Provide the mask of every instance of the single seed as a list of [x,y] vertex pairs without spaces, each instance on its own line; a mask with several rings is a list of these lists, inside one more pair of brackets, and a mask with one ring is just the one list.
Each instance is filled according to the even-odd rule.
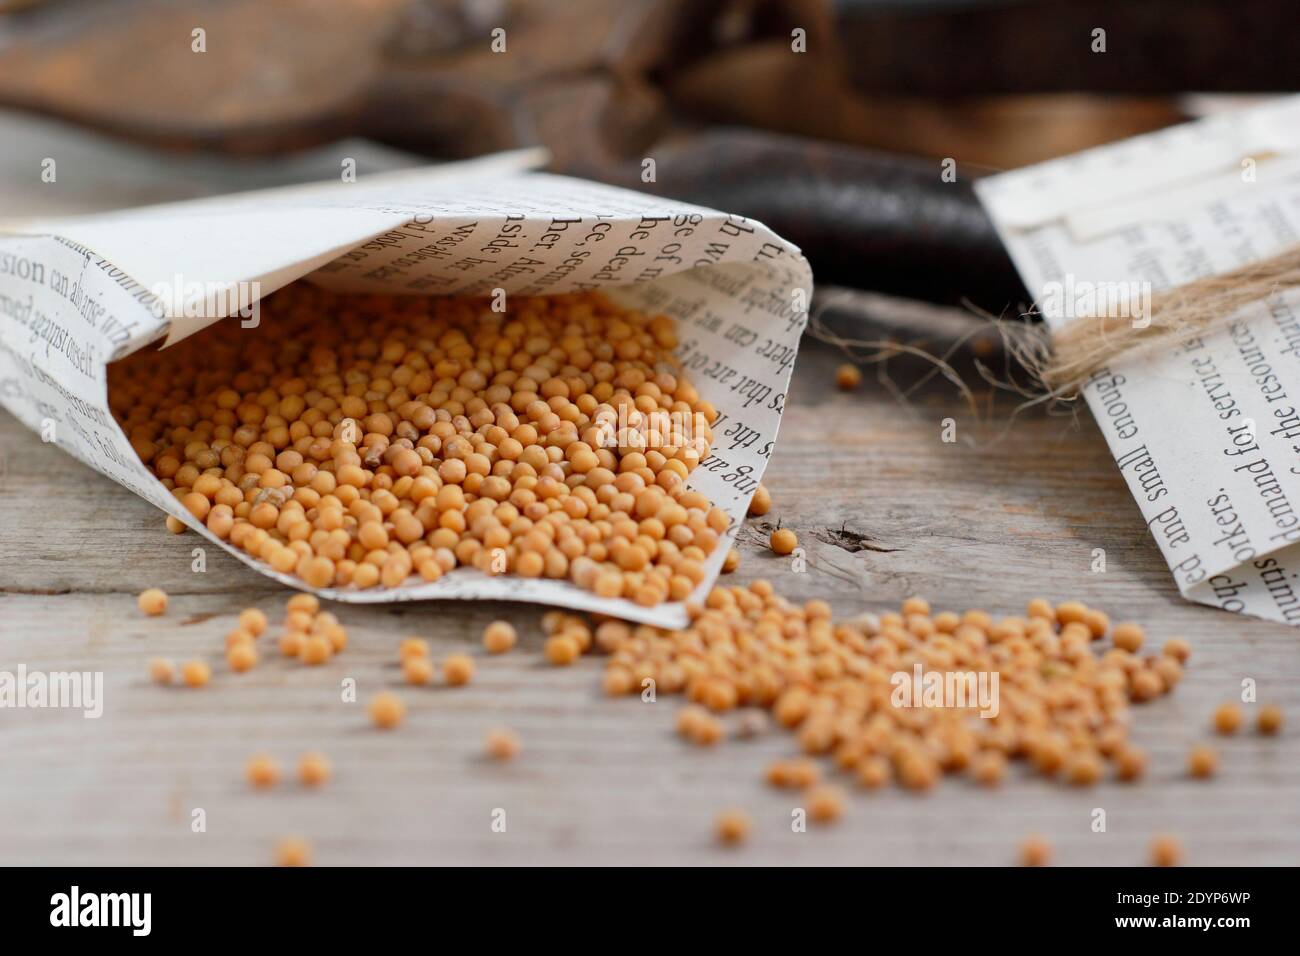
[[301,611],[311,615],[318,613],[320,608],[320,601],[315,595],[304,593],[297,593],[288,600],[286,607],[287,612]]
[[715,833],[719,842],[725,845],[732,846],[739,845],[748,839],[752,826],[750,818],[743,810],[733,808],[720,812],[715,821]]
[[299,655],[300,661],[310,666],[321,665],[329,661],[333,654],[333,648],[329,639],[322,635],[309,635],[302,640]]
[[1149,853],[1152,865],[1159,867],[1170,867],[1179,865],[1182,859],[1183,851],[1180,841],[1172,835],[1157,835],[1151,840]]
[[858,387],[862,379],[861,371],[857,366],[845,363],[838,366],[835,374],[836,384],[841,390],[850,391]]
[[300,631],[288,630],[282,633],[278,645],[280,651],[283,656],[296,658],[301,654],[306,635]]
[[276,844],[275,857],[277,865],[284,867],[304,867],[310,865],[311,857],[311,846],[306,840],[296,837],[287,837],[282,839]]
[[410,657],[401,662],[403,677],[408,684],[415,685],[426,685],[432,682],[434,675],[434,665],[430,659],[423,657]]
[[1162,653],[1175,659],[1181,664],[1185,664],[1191,655],[1191,648],[1187,641],[1180,638],[1171,638],[1165,642],[1162,649]]
[[188,530],[188,526],[182,521],[174,516],[168,515],[165,521],[165,526],[170,533],[178,535],[183,533]]
[[181,673],[182,679],[186,685],[196,688],[205,686],[209,682],[211,675],[211,668],[206,662],[199,660],[192,660],[187,662],[182,666]]
[[369,712],[373,722],[379,728],[388,729],[396,727],[401,721],[405,714],[405,706],[401,699],[391,692],[381,692],[371,699],[369,706]]
[[236,627],[226,634],[225,641],[225,647],[228,652],[238,644],[245,644],[252,645],[255,640],[254,636],[242,627]]
[[994,750],[980,752],[971,763],[971,772],[976,781],[984,786],[993,787],[1000,785],[1005,775],[1006,769],[1006,758],[1001,752]]
[[839,788],[831,785],[820,785],[809,791],[806,799],[809,818],[818,823],[829,823],[837,821],[843,815],[844,805],[844,793]]
[[1094,754],[1088,751],[1082,751],[1071,756],[1066,765],[1066,778],[1072,784],[1078,786],[1090,786],[1096,784],[1101,778],[1103,771],[1101,760]]
[[474,674],[475,666],[472,658],[464,654],[454,654],[449,656],[443,661],[442,668],[443,677],[447,684],[454,686],[459,686],[469,683]]
[[722,569],[722,573],[732,573],[738,568],[740,561],[740,552],[733,547],[728,552],[726,557],[723,562]]
[[1141,750],[1132,746],[1124,746],[1117,753],[1115,760],[1117,775],[1120,780],[1127,781],[1137,780],[1145,774],[1147,763],[1146,754]]
[[517,635],[514,627],[506,621],[497,620],[490,623],[485,629],[483,635],[483,646],[490,654],[499,654],[507,652],[515,646],[517,639]]
[[566,666],[573,663],[578,657],[580,653],[580,649],[577,643],[572,637],[565,635],[556,635],[547,639],[544,645],[544,655],[547,661],[553,665],[560,666]]
[[233,671],[240,673],[246,672],[254,667],[258,660],[258,654],[252,643],[248,641],[241,641],[230,647],[227,652],[227,663]]
[[332,767],[327,757],[323,754],[316,752],[306,752],[300,757],[298,768],[298,776],[301,783],[306,786],[313,787],[321,786],[329,780],[332,774]]
[[399,660],[404,661],[416,657],[429,657],[429,643],[421,638],[411,637],[403,640],[399,646]]
[[1050,861],[1052,851],[1050,845],[1045,838],[1037,835],[1031,835],[1022,841],[1019,848],[1021,865],[1031,867],[1038,867],[1047,865]]
[[1243,713],[1240,707],[1231,703],[1224,703],[1215,710],[1213,716],[1213,722],[1216,732],[1223,735],[1230,735],[1236,733],[1243,721]]
[[781,556],[792,554],[798,546],[797,536],[791,529],[777,529],[770,535],[770,547],[773,552]]
[[138,607],[145,614],[149,616],[158,616],[164,614],[168,605],[168,596],[163,590],[156,588],[149,588],[140,593],[137,600]]
[[753,516],[762,516],[767,514],[770,510],[772,502],[770,493],[767,488],[760,483],[757,488],[752,498],[748,507],[748,515]]
[[1140,625],[1128,621],[1115,626],[1112,636],[1112,641],[1115,646],[1135,654],[1143,644],[1145,637],[1144,631]]
[[520,752],[520,742],[517,735],[511,730],[507,728],[497,728],[488,732],[486,739],[486,751],[491,758],[501,761],[510,761]]
[[257,608],[247,608],[238,615],[238,626],[255,638],[264,633],[268,625],[267,616]]
[[1202,778],[1208,778],[1214,775],[1218,766],[1218,755],[1213,749],[1206,745],[1196,745],[1188,754],[1188,770],[1193,777]]
[[151,680],[156,683],[166,685],[173,683],[175,676],[175,668],[171,660],[161,657],[153,657],[149,663],[149,671]]
[[891,774],[891,769],[887,760],[879,756],[871,756],[862,761],[859,765],[857,771],[857,779],[864,788],[873,790],[881,788],[889,781]]
[[269,788],[277,783],[280,777],[280,770],[278,765],[272,757],[266,754],[257,754],[250,759],[246,767],[246,776],[250,785],[256,788],[263,789]]
[[1257,728],[1260,733],[1266,735],[1275,735],[1281,730],[1283,723],[1283,713],[1280,707],[1273,705],[1265,705],[1259,712],[1257,718]]

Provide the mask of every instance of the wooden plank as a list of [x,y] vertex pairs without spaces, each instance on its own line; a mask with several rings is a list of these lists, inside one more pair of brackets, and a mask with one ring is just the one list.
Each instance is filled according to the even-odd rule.
[[[213,865],[269,862],[276,837],[295,832],[311,838],[320,864],[707,864],[997,864],[1014,862],[1016,843],[1031,830],[1050,837],[1063,864],[1143,864],[1151,834],[1180,834],[1193,864],[1292,864],[1300,858],[1300,648],[1292,630],[1182,602],[1093,424],[1034,413],[981,431],[947,388],[929,388],[903,408],[869,376],[857,394],[843,395],[829,385],[838,356],[813,344],[801,356],[768,482],[776,507],[742,534],[739,582],[767,576],[788,594],[829,599],[838,614],[884,608],[915,592],[943,607],[1018,611],[1031,596],[1078,597],[1124,619],[1144,621],[1156,638],[1185,635],[1194,648],[1186,679],[1172,696],[1137,710],[1133,736],[1152,755],[1150,778],[1141,785],[1068,789],[1017,773],[996,793],[950,778],[930,795],[854,792],[842,824],[796,835],[789,826],[794,797],[760,783],[767,760],[796,749],[781,731],[702,753],[671,733],[676,700],[605,699],[599,691],[599,658],[562,670],[541,664],[537,607],[462,603],[335,608],[352,635],[348,651],[323,668],[307,669],[272,656],[250,675],[227,674],[218,651],[235,612],[254,603],[278,619],[287,592],[210,547],[205,574],[190,571],[195,535],[170,536],[151,507],[0,415],[0,669],[93,669],[105,673],[105,712],[97,721],[61,710],[0,710],[0,863]],[[401,729],[387,734],[370,728],[363,702],[380,687],[400,687],[395,645],[409,633],[428,637],[436,654],[466,649],[480,657],[477,679],[465,689],[401,689],[411,713]],[[1283,704],[1293,724],[1275,741],[1249,734],[1220,742],[1222,772],[1209,783],[1186,780],[1182,766],[1188,747],[1207,738],[1211,708],[1235,695],[1244,677],[1257,679],[1261,698]],[[272,792],[252,793],[242,778],[247,756],[264,749],[291,767],[306,749],[324,750],[335,763],[336,779],[317,793],[287,781]],[[145,679],[146,660],[154,654],[213,661],[214,683],[202,691],[158,688]],[[746,807],[756,819],[753,841],[740,851],[719,850],[710,839],[713,814],[728,806]],[[764,530],[777,521],[797,531],[808,555],[804,574],[764,549]],[[501,724],[522,734],[524,753],[510,765],[493,765],[480,756],[484,733]],[[517,624],[522,645],[505,657],[483,657],[477,641],[485,623],[500,616]],[[135,594],[151,584],[173,595],[166,617],[146,620],[135,610]],[[358,682],[362,704],[343,703],[339,686],[349,676]],[[1107,810],[1107,833],[1090,831],[1091,811]],[[956,419],[958,443],[941,442],[941,422]],[[193,809],[206,811],[207,833],[190,832]],[[506,809],[506,833],[491,831],[493,808]],[[1094,548],[1106,549],[1106,572],[1091,571]],[[1013,405],[1004,399],[994,408],[1000,423]]]

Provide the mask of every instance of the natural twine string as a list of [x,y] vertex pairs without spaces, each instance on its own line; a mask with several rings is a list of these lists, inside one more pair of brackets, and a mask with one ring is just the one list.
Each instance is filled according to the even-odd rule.
[[1121,356],[1126,358],[1160,348],[1170,348],[1223,326],[1242,306],[1267,299],[1279,290],[1300,285],[1300,244],[1271,257],[1229,272],[1198,280],[1153,295],[1149,305],[1147,326],[1136,328],[1132,317],[1093,316],[1075,319],[1059,331],[1050,334],[1043,325],[1036,328],[1033,334],[1012,336],[1007,344],[1017,359],[1039,379],[1047,393],[1043,398],[1067,400],[1076,397],[1092,375]]

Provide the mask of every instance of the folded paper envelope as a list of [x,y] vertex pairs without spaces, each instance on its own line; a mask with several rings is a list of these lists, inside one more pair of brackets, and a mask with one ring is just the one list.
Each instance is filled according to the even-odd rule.
[[[246,563],[294,588],[306,587],[212,536],[139,461],[108,408],[106,365],[147,346],[169,344],[220,321],[234,334],[259,320],[254,300],[300,278],[336,291],[424,295],[544,294],[599,289],[625,305],[670,315],[678,322],[680,366],[717,411],[712,451],[687,482],[729,513],[733,526],[710,558],[697,600],[711,587],[772,450],[811,292],[811,271],[798,249],[757,223],[716,211],[571,179],[523,171],[530,157],[506,156],[338,183],[301,186],[74,218],[0,224],[0,402],[30,427],[50,433],[63,449],[181,520]],[[530,601],[611,614],[666,627],[686,622],[683,601],[646,609],[627,601],[603,599],[565,582],[487,575],[459,568],[435,582],[385,589],[324,589],[323,597],[356,602],[459,598]]]

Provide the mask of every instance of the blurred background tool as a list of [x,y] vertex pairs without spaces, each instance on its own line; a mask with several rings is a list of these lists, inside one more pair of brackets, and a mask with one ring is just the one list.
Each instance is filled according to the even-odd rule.
[[[66,175],[40,211],[73,211],[336,175],[338,156],[356,157],[360,174],[435,158],[458,158],[526,145],[547,146],[553,169],[710,205],[762,220],[803,247],[821,282],[952,305],[968,302],[996,314],[1022,310],[1028,298],[969,186],[981,170],[1013,168],[1186,119],[1187,93],[1286,91],[1296,88],[1296,22],[1292,0],[405,0],[0,0],[0,104],[109,135],[137,147],[124,167],[154,168],[158,176],[80,195]],[[124,152],[59,128],[1,116],[8,192],[31,191],[27,156],[58,147],[59,155]],[[955,183],[939,177],[943,160],[955,162]],[[655,159],[654,181],[644,182],[644,160]]]

